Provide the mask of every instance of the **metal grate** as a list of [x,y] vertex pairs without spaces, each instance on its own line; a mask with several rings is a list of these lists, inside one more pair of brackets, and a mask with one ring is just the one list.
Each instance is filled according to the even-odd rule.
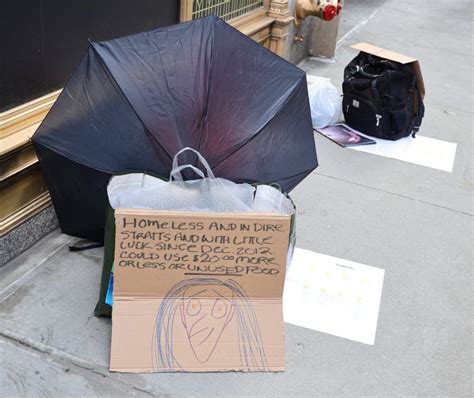
[[227,21],[259,8],[263,6],[263,1],[249,0],[193,0],[192,19],[196,19],[213,14]]

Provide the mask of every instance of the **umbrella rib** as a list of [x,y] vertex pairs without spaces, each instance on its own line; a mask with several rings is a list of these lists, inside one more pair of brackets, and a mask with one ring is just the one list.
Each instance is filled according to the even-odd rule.
[[[306,83],[306,78],[300,80],[300,82],[294,86],[293,90],[289,96],[285,100],[281,105],[278,110],[274,113],[272,118],[265,123],[249,138],[236,146],[237,147],[233,150],[223,158],[218,160],[213,166],[213,168],[217,168],[220,165],[226,160],[241,149],[243,147],[256,138],[273,119],[277,116],[290,100],[294,97],[296,90],[300,85],[302,83]],[[302,76],[305,77],[305,75]]]
[[[317,168],[317,166],[316,166],[301,172],[293,175],[280,178],[274,180],[262,181],[258,180],[254,180],[254,183],[270,185],[276,183],[276,181],[282,181],[286,180],[303,175],[307,175]],[[249,179],[233,179],[231,180],[235,182],[248,183]]]
[[96,49],[92,43],[91,47],[97,56],[100,64],[103,69],[107,75],[112,79],[118,89],[133,111],[148,133],[149,138],[151,138],[163,151],[168,157],[171,161],[172,157],[168,152],[156,139],[150,131],[137,112],[120,86],[118,82],[113,75],[107,68],[105,63],[100,54]]
[[200,153],[204,127],[206,123],[209,104],[209,99],[211,88],[212,81],[211,77],[213,69],[213,64],[215,36],[215,24],[212,24],[212,41],[211,48],[210,63],[210,67],[208,81],[206,104],[206,106],[201,119],[201,127],[199,136],[198,149],[197,149]]

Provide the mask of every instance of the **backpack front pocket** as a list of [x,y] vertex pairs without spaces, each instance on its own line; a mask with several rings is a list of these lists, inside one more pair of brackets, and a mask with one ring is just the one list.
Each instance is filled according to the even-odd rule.
[[345,119],[348,125],[356,130],[366,134],[380,138],[385,138],[384,133],[384,129],[383,127],[386,122],[382,111],[377,110],[373,103],[358,96],[357,97],[350,94],[345,94],[343,98],[343,110]]
[[401,101],[397,101],[397,102],[390,104],[389,112],[390,116],[391,128],[391,133],[389,139],[395,140],[406,136],[410,134],[409,127],[409,112],[405,104]]

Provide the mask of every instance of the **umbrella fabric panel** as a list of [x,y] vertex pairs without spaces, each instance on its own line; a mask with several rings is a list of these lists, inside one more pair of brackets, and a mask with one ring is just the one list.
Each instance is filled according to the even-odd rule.
[[107,200],[106,186],[112,175],[86,167],[63,156],[38,143],[33,143],[45,177],[62,232],[74,236],[99,242],[103,242],[104,234],[105,211]]
[[212,16],[195,21],[93,45],[101,59],[157,143],[162,146],[170,158],[180,149],[185,146],[196,148],[207,158],[213,167],[258,132],[280,109],[304,76],[304,72],[266,49],[216,17]]
[[299,84],[272,120],[267,123],[254,137],[213,169],[217,175],[222,175],[229,179],[279,184],[284,191],[288,192],[298,183],[292,177],[304,174],[316,168],[317,162],[313,130],[311,124],[310,111],[305,78],[304,75]]
[[287,193],[288,192],[292,191],[298,184],[310,174],[313,172],[314,168],[312,169],[304,172],[293,176],[282,179],[281,179],[279,183],[280,187],[287,187],[288,189]]
[[105,42],[93,43],[94,48],[140,118],[156,142],[163,147],[170,161],[175,153],[187,146],[198,148],[202,126],[206,112],[210,74],[214,25],[214,17],[199,20]]
[[33,141],[41,144],[72,160],[95,169],[110,173],[136,170],[143,171],[165,172],[166,169],[157,154],[160,149],[150,138],[143,124],[134,112],[130,105],[104,67],[94,50],[90,47],[88,51],[52,108],[33,137]]
[[[212,51],[212,63],[209,96],[206,112],[206,121],[198,149],[208,161],[214,167],[259,132],[284,106],[288,106],[288,99],[296,88],[305,77],[305,73],[301,70],[265,48],[221,20],[213,17],[215,24],[214,43]],[[296,109],[295,118],[302,117],[302,112]]]

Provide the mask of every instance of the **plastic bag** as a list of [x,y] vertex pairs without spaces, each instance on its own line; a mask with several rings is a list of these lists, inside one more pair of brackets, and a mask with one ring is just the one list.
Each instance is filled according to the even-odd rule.
[[[209,165],[200,153],[191,148],[184,148],[176,154],[168,182],[156,177],[140,173],[113,176],[107,188],[111,208],[136,208],[175,211],[208,212],[266,212],[293,215],[295,211],[294,206],[290,199],[277,189],[271,186],[263,185],[254,186],[244,183],[238,184],[226,179],[215,177]],[[187,150],[195,153],[206,171],[207,176],[199,169],[191,165],[178,165],[178,156]],[[191,169],[201,178],[193,180],[183,181],[182,170]]]
[[330,79],[322,77],[307,75],[308,85],[308,91],[313,128],[322,128],[336,123],[341,120],[342,110],[342,102],[341,97],[335,86],[331,84]]

